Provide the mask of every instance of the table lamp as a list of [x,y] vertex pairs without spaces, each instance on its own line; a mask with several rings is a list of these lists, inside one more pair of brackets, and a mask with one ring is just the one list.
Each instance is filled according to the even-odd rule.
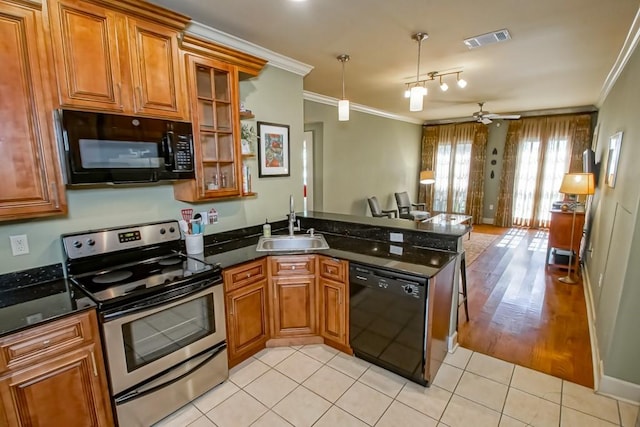
[[[561,193],[569,195],[590,195],[594,194],[595,185],[594,184],[594,175],[591,173],[568,173],[564,175],[559,191]],[[559,278],[559,281],[569,284],[573,284],[577,282],[571,277],[571,269],[573,261],[573,246],[575,229],[576,207],[580,202],[575,201],[573,208],[573,214],[571,232],[569,262],[567,276]]]

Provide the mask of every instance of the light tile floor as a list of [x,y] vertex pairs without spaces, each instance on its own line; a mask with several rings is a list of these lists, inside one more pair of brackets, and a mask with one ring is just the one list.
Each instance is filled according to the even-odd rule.
[[323,345],[302,346],[266,349],[231,370],[229,380],[157,423],[155,427],[210,427],[349,426],[407,427],[556,426],[567,427],[616,426],[633,427],[638,413],[638,406],[595,394],[591,389],[462,348],[447,356],[432,385],[425,388],[387,371]]

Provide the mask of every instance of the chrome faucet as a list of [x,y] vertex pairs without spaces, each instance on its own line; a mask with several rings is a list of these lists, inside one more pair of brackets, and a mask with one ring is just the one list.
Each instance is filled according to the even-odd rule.
[[289,222],[288,224],[289,236],[293,236],[295,231],[300,231],[299,219],[296,226],[296,217],[294,207],[294,202],[293,195],[290,195],[289,212]]

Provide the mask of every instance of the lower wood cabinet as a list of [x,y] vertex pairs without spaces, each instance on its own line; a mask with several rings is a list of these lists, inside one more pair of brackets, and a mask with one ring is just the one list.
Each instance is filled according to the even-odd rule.
[[224,271],[224,283],[226,294],[225,301],[227,325],[227,339],[229,367],[234,366],[264,348],[269,337],[269,314],[267,289],[268,289],[266,258],[258,261],[248,263]]
[[90,311],[34,328],[0,339],[0,426],[113,426],[113,418],[95,312]]
[[312,255],[296,255],[294,256],[270,256],[270,276],[273,312],[272,321],[272,333],[274,338],[300,337],[318,334],[317,324],[315,292],[316,284],[315,268],[316,256]]
[[267,257],[224,270],[224,281],[226,301],[227,337],[229,367],[234,366],[261,350],[271,341],[270,345],[287,345],[293,343],[312,343],[323,342],[351,355],[348,333],[349,310],[348,297],[348,262],[320,255],[283,255]]
[[348,283],[347,279],[348,263],[337,259],[321,256],[319,256],[318,302],[319,320],[319,332],[327,344],[332,346],[350,354],[348,331],[348,318],[349,312],[348,295]]

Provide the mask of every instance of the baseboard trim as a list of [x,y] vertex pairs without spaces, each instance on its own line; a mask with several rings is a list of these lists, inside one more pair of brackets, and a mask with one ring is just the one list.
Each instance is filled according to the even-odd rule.
[[454,334],[447,337],[447,349],[449,353],[453,353],[456,349],[458,347],[457,336],[457,330]]
[[606,395],[621,400],[626,401],[632,404],[636,405],[640,404],[640,385],[632,383],[609,376],[603,375],[601,379],[597,393],[599,394]]
[[598,342],[595,325],[595,308],[587,266],[586,264],[582,266],[583,289],[586,303],[587,317],[590,337],[594,383],[594,391],[599,392],[600,385],[603,374],[601,367],[601,359],[600,359]]

